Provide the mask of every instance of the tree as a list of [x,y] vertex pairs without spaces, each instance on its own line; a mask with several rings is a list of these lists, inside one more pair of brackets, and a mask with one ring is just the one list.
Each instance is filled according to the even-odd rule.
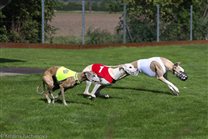
[[[31,1],[25,0],[14,0],[4,8],[2,9],[0,13],[1,18],[0,21],[0,29],[4,28],[6,29],[5,33],[9,41],[20,42],[40,42],[41,38],[41,0],[29,0]],[[45,0],[45,26],[46,36],[47,38],[47,33],[51,31],[52,27],[48,23],[52,18],[54,14],[54,10],[53,9],[55,4],[55,0]]]
[[89,13],[93,12],[92,11],[92,0],[88,0],[89,6]]
[[130,33],[132,34],[134,42],[153,41],[157,40],[156,39],[156,4],[160,5],[160,40],[189,40],[189,34],[190,26],[189,22],[190,18],[189,12],[190,10],[190,6],[193,5],[193,19],[194,39],[205,39],[208,34],[207,32],[208,28],[208,5],[207,1],[191,0],[193,1],[187,0],[173,1],[155,0],[156,1],[150,0],[145,0],[140,1],[136,0],[119,0],[128,4],[127,8],[127,12],[128,18],[127,23],[129,27]]
[[11,0],[1,0],[0,3],[0,9],[1,9],[7,5],[7,4],[11,2]]
[[193,15],[194,13],[193,18],[194,22],[193,23],[193,39],[204,39],[208,40],[208,1],[197,1],[195,0],[193,4]]

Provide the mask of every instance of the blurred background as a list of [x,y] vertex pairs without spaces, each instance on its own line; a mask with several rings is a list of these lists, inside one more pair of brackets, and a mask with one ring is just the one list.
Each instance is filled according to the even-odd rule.
[[208,0],[198,1],[200,0],[185,0],[164,2],[163,0],[148,0],[144,1],[132,0],[57,0],[1,0],[0,5],[0,42],[46,43],[57,44],[100,44],[123,43],[146,42],[172,41],[187,40],[208,40]]

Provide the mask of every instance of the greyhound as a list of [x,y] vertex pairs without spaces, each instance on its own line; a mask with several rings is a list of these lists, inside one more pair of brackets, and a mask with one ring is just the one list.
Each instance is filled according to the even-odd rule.
[[[91,78],[91,81],[87,80],[86,82],[86,86],[85,90],[83,94],[89,96],[91,97],[89,98],[96,98],[96,96],[100,95],[100,90],[107,86],[112,84],[121,79],[127,76],[128,75],[132,75],[136,76],[138,72],[137,73],[137,68],[133,68],[135,67],[131,64],[127,63],[128,64],[125,64],[117,66],[108,66],[101,64],[92,64],[87,66],[83,71],[84,72],[92,72],[96,75]],[[89,90],[92,83],[96,84],[95,85],[91,93],[89,93]],[[105,98],[109,98],[109,95],[104,95]]]
[[[42,80],[43,82],[43,92],[49,104],[51,103],[51,98],[50,100],[49,94],[52,98],[52,103],[54,103],[55,99],[62,95],[62,100],[64,105],[68,105],[67,104],[65,100],[64,91],[65,91],[70,88],[72,88],[83,81],[87,80],[91,80],[93,73],[89,72],[75,72],[62,66],[61,67],[57,66],[55,66],[48,68],[43,74]],[[58,96],[54,97],[53,93],[52,92],[58,89],[60,88],[60,92]],[[45,84],[47,87],[47,89],[45,89]],[[38,88],[39,88],[38,86],[37,90],[38,92]]]
[[144,59],[140,59],[131,63],[134,67],[138,69],[138,73],[142,73],[146,74],[146,75],[151,77],[155,77],[159,80],[166,84],[169,88],[173,94],[174,95],[178,96],[179,94],[179,90],[174,84],[169,81],[168,80],[167,76],[167,72],[170,71],[177,77],[181,80],[184,81],[188,79],[188,77],[184,70],[180,65],[180,62],[175,63],[175,64],[166,58],[162,57],[151,57],[153,58]]

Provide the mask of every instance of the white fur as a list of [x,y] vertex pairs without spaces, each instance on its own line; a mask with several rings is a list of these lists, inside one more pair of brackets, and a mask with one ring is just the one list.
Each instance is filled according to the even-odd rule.
[[[169,60],[165,58],[161,59],[161,57],[151,57],[153,58],[143,59],[137,60],[137,64],[138,72],[146,74],[147,76],[154,77],[158,77],[156,78],[166,84],[171,91],[176,95],[179,95],[179,89],[172,83],[162,76],[159,77],[155,71],[152,71],[152,69],[150,67],[151,62],[156,62],[162,67],[162,71],[160,71],[164,74],[163,75],[170,70],[174,70],[172,69],[174,64]],[[180,66],[179,65],[175,68],[177,68],[176,71],[180,71],[184,72],[184,69]],[[165,64],[166,62],[166,66]]]
[[[133,68],[135,67],[131,64],[124,64],[116,68],[111,68],[110,66],[108,70],[109,72],[109,73],[114,80],[118,80],[126,76],[126,72],[130,75],[137,75],[138,71],[137,73],[137,68]],[[112,84],[111,83],[107,81],[103,78],[95,77],[95,80],[93,81],[86,81],[86,86],[85,90],[83,94],[85,95],[89,95],[94,98],[96,97],[95,95],[96,91],[100,88],[98,87],[104,86]],[[92,72],[92,65],[90,65],[86,67],[83,71],[84,72],[89,71],[87,72]],[[95,85],[91,93],[89,91],[90,87],[93,82]],[[99,78],[99,82],[95,81],[98,79],[96,78]]]

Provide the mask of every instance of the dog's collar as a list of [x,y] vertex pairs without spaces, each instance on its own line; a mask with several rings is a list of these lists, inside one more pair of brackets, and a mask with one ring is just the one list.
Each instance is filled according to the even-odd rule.
[[78,73],[76,73],[74,77],[75,81],[79,84],[80,82],[78,78]]
[[142,73],[142,70],[137,68],[138,73]]

